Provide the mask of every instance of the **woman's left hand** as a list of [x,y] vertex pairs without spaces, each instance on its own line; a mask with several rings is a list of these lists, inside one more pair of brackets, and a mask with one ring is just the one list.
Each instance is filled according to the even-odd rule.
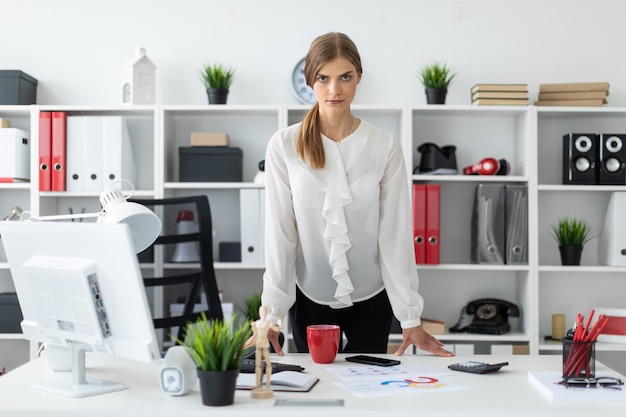
[[428,333],[420,326],[402,329],[403,339],[402,343],[395,353],[397,356],[402,355],[407,348],[412,344],[420,349],[431,353],[435,355],[447,357],[453,356],[455,354],[443,348],[443,343],[433,336]]

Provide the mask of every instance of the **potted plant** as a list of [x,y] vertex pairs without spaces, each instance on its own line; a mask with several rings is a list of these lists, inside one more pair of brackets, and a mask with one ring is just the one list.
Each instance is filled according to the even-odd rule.
[[187,327],[185,340],[177,340],[177,344],[183,345],[196,364],[203,405],[220,406],[233,404],[237,379],[242,361],[247,350],[244,346],[252,334],[250,320],[237,320],[237,315],[233,314],[230,320],[208,320],[207,316],[203,314],[195,323],[190,323]]
[[247,318],[250,322],[255,321],[259,319],[259,308],[262,304],[261,299],[262,292],[253,292],[244,298],[244,307],[241,309]]
[[423,65],[418,71],[418,75],[423,86],[424,86],[428,104],[445,104],[445,100],[448,87],[456,76],[458,73],[451,73],[451,71],[447,64],[435,61],[431,63]]
[[591,225],[585,220],[567,216],[558,219],[556,223],[550,225],[552,235],[559,245],[561,260],[563,265],[580,265],[580,259],[584,245],[593,238]]
[[234,81],[235,69],[228,67],[226,67],[222,64],[208,64],[203,67],[201,71],[201,76],[207,90],[208,98],[210,104],[226,104],[229,89],[233,81]]

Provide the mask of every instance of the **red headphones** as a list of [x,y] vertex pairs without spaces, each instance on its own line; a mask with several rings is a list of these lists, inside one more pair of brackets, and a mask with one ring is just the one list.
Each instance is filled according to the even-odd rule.
[[463,168],[463,175],[507,175],[510,171],[510,166],[505,159],[496,160],[498,159],[488,157],[482,160],[479,163]]

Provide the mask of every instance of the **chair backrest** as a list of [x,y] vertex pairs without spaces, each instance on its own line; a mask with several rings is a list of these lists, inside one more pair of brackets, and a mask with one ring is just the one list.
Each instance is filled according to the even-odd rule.
[[[152,246],[140,254],[140,263],[145,252],[152,252],[153,256],[162,256],[164,265],[163,276],[144,276],[144,284],[146,288],[157,287],[162,287],[165,296],[167,292],[186,288],[181,314],[172,315],[163,305],[165,313],[158,318],[153,311],[153,318],[155,329],[166,329],[168,335],[171,328],[178,328],[177,333],[172,335],[183,341],[187,324],[194,321],[204,312],[209,319],[223,319],[223,315],[214,267],[211,211],[207,195],[199,195],[158,199],[133,199],[129,200],[146,206],[153,210],[162,220],[162,230],[160,235]],[[197,269],[184,266],[185,272],[181,273],[165,264],[171,264],[177,245],[183,245],[189,248],[189,243],[196,244],[199,257]],[[197,224],[197,231],[179,230],[177,219],[179,212],[190,209]],[[206,295],[206,305],[200,302],[205,300],[201,295]],[[162,247],[161,251],[154,251],[158,247]]]

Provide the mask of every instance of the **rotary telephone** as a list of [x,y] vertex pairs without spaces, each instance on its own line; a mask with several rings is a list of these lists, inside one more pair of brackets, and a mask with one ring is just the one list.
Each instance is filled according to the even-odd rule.
[[[499,335],[510,331],[510,325],[508,321],[508,317],[519,317],[520,313],[518,306],[510,302],[504,300],[492,298],[484,298],[469,302],[463,309],[459,321],[456,325],[450,328],[450,332],[461,332],[466,331],[469,333],[492,334]],[[472,316],[472,320],[470,324],[466,326],[462,324],[465,320],[467,316]]]

